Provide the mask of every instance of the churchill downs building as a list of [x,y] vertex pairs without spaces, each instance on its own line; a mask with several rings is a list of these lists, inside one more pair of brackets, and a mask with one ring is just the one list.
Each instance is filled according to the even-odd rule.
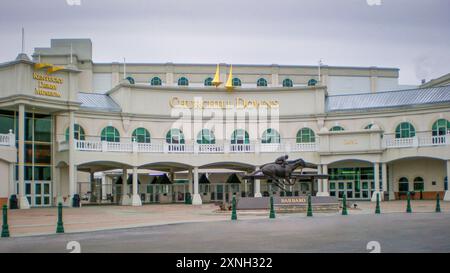
[[[403,199],[408,191],[415,198],[432,199],[439,193],[441,197],[450,198],[447,179],[450,173],[450,76],[445,76],[416,87],[406,88],[398,85],[399,70],[395,68],[361,67],[258,65],[147,63],[92,63],[92,42],[87,39],[55,39],[49,48],[35,48],[32,58],[21,52],[15,61],[0,63],[0,201],[5,204],[11,196],[17,197],[20,208],[50,206],[60,202],[70,206],[73,196],[80,197],[83,203],[113,203],[138,206],[147,203],[183,203],[228,202],[233,195],[260,197],[271,193],[282,196],[297,196],[307,194],[341,197],[345,194],[350,200],[370,200],[380,191],[383,200]],[[328,174],[330,178],[311,182],[299,182],[285,191],[272,186],[271,181],[262,180],[248,181],[242,179],[243,175],[286,153],[290,159],[302,158],[318,165],[318,169],[308,171]]]

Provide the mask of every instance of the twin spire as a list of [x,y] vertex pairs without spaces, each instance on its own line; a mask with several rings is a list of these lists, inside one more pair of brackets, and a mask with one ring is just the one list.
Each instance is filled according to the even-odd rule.
[[[220,81],[220,70],[219,63],[216,68],[216,72],[213,80],[212,81],[212,85],[216,87],[219,87],[223,82]],[[228,78],[225,85],[225,88],[230,91],[233,89],[234,89],[233,83],[232,66],[231,64],[230,66],[230,70]]]

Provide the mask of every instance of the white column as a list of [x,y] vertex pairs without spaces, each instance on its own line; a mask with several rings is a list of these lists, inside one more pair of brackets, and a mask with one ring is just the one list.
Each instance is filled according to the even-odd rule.
[[133,170],[133,182],[132,186],[133,188],[132,203],[131,201],[132,206],[142,206],[142,203],[140,197],[138,193],[138,171],[137,167],[134,167]]
[[[316,196],[322,196],[322,192],[323,192],[322,186],[323,182],[322,179],[317,179],[317,191]],[[317,174],[322,174],[322,165],[319,164],[317,167]]]
[[[447,178],[447,183],[449,183],[450,179],[450,160],[447,160],[446,164]],[[445,201],[450,201],[450,190],[446,190],[448,191],[445,191],[444,198]]]
[[387,192],[388,177],[387,174],[387,165],[386,163],[382,163],[381,168],[382,182],[382,186],[380,198],[380,202],[382,200],[384,200],[384,193]]
[[[322,196],[323,192],[323,180],[321,179],[317,179],[317,191],[316,196]],[[317,174],[322,174],[322,165],[318,164],[320,165],[317,165]]]
[[76,167],[74,164],[74,151],[75,153],[74,144],[74,128],[75,122],[74,111],[70,111],[69,114],[69,199],[68,197],[69,202],[69,206],[72,206],[72,199],[74,196],[76,189],[75,190],[76,184]]
[[17,194],[16,189],[16,185],[14,177],[15,171],[14,167],[14,163],[10,163],[9,166],[9,192],[8,190],[9,195],[7,196],[10,196],[14,194]]
[[[260,181],[259,179],[255,179],[254,182],[254,197],[262,197],[262,195],[260,191]],[[258,168],[257,166],[255,170],[259,170],[259,166]]]
[[101,175],[101,179],[102,193],[102,197],[101,195],[102,200],[105,200],[107,198],[106,185],[106,176],[104,172],[102,172]]
[[394,170],[393,165],[392,163],[389,167],[389,171],[388,175],[389,177],[388,181],[389,187],[389,200],[395,200],[394,185]]
[[125,168],[123,168],[122,175],[122,194],[121,205],[129,205],[130,203],[130,199],[128,195],[128,191],[127,176],[127,169]]
[[[317,196],[329,196],[328,181],[328,179],[321,179],[321,184],[320,182],[321,188],[321,192],[320,190],[317,194]],[[320,174],[328,174],[328,168],[326,164],[322,164],[320,168],[318,170],[320,169]]]
[[193,189],[193,171],[194,170],[190,169],[188,171],[188,181],[189,179],[188,191],[190,194],[190,195],[192,199]]
[[26,196],[25,191],[24,168],[24,153],[25,147],[24,143],[25,139],[25,105],[20,103],[19,108],[19,116],[18,127],[19,125],[18,131],[19,135],[18,142],[18,171],[19,193],[18,197],[19,201],[19,209],[29,209],[30,205]]
[[194,192],[192,202],[193,205],[200,205],[202,204],[202,200],[200,195],[199,192],[199,178],[198,167],[195,167],[194,170]]
[[[323,179],[323,188],[324,196],[329,196],[329,180],[327,179]],[[328,167],[325,163],[323,166],[322,164],[322,174],[328,175]]]
[[380,199],[381,197],[379,183],[379,174],[380,176],[379,169],[379,163],[374,163],[374,178],[375,188],[372,196],[371,201],[376,201],[377,195],[378,194],[380,194]]

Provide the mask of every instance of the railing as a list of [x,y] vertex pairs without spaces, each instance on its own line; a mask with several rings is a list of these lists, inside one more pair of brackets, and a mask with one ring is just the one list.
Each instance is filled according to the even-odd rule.
[[100,141],[91,141],[79,140],[75,140],[75,148],[76,150],[85,151],[102,151],[102,142]]
[[194,147],[194,151],[200,153],[224,153],[224,145],[222,144],[195,144]]
[[[180,144],[171,144],[165,143],[165,139],[152,139],[152,143],[138,143],[133,141],[123,142],[111,142],[95,140],[75,140],[75,149],[81,151],[121,152],[154,153],[184,153],[199,154],[228,153],[278,153],[301,152],[315,152],[319,150],[318,137],[315,142],[309,143],[296,143],[296,139],[285,139],[280,143],[261,143],[260,140],[251,140],[250,143],[242,144],[231,144],[229,140],[213,144],[204,144],[192,143]],[[407,138],[395,138],[395,135],[389,134],[383,136],[383,147],[388,149],[393,148],[426,147],[444,145],[450,145],[450,135],[432,136],[431,132],[420,132],[415,137]],[[0,144],[9,143],[9,135],[0,135]],[[68,143],[61,141],[58,150],[68,149]]]
[[310,152],[317,151],[317,144],[314,142],[310,142],[312,143],[296,143],[294,147],[293,146],[293,151],[308,151]]
[[138,152],[151,153],[159,153],[163,151],[163,146],[162,144],[152,143],[137,143],[137,150]]
[[15,147],[15,136],[10,129],[8,134],[0,134],[0,146],[6,146]]
[[385,148],[397,148],[418,147],[436,146],[443,145],[450,145],[450,134],[437,136],[433,136],[430,132],[420,132],[415,137],[407,138],[397,138],[393,135],[384,135],[384,144]]

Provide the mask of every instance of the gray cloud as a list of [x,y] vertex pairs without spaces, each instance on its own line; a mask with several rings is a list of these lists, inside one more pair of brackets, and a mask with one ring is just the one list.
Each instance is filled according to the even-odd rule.
[[76,37],[89,38],[93,40],[95,62],[120,61],[124,55],[130,62],[186,62],[282,64],[316,64],[321,57],[325,64],[336,65],[400,67],[400,83],[417,84],[423,76],[429,79],[450,72],[450,18],[447,13],[450,8],[449,0],[382,0],[382,6],[369,6],[365,0],[281,0],[277,1],[259,0],[196,0],[121,0],[81,0],[82,6],[68,6],[65,0],[34,0],[23,1],[5,0],[0,11],[0,35],[4,37],[0,54],[0,62],[14,59],[20,47],[20,27],[25,26],[27,35],[27,52],[31,54],[33,47],[48,46],[50,38],[67,38]]

